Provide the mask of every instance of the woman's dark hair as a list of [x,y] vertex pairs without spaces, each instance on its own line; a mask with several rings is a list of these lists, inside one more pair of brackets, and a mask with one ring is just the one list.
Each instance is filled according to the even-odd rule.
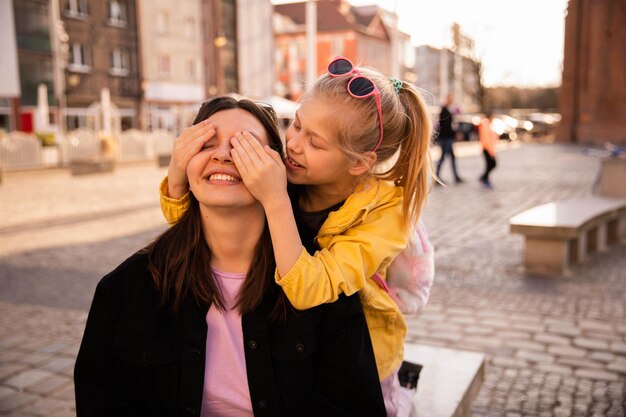
[[[178,310],[184,297],[191,295],[200,306],[216,305],[222,311],[225,307],[224,300],[218,283],[215,279],[211,267],[211,250],[204,237],[198,200],[190,192],[190,203],[188,209],[178,222],[162,234],[145,249],[149,258],[149,267],[156,289],[160,293],[162,304],[169,304],[174,311]],[[267,223],[256,246],[252,262],[235,305],[242,314],[253,311],[260,304],[266,291],[273,289],[275,264],[274,255]],[[277,116],[271,107],[264,104],[258,104],[246,99],[237,100],[225,95],[203,103],[195,119],[194,125],[221,111],[233,109],[242,109],[256,117],[265,129],[269,140],[269,146],[282,155],[282,143],[279,136]],[[276,304],[273,315],[277,314],[278,304],[284,311],[285,305],[283,294]]]

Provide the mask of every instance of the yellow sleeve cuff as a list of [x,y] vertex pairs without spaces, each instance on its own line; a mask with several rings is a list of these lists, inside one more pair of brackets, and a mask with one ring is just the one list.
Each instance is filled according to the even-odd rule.
[[304,268],[307,264],[307,258],[310,256],[304,247],[303,247],[300,255],[293,267],[289,271],[285,276],[281,278],[277,268],[274,276],[276,283],[285,289],[290,288],[293,284],[295,279],[300,275],[301,275]]
[[189,207],[190,199],[189,192],[179,199],[173,199],[168,196],[168,177],[166,176],[162,181],[160,185],[160,204],[163,215],[169,224],[173,224],[180,220]]

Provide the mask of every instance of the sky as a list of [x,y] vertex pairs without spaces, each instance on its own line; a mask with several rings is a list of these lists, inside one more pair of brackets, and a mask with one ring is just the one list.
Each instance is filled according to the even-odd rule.
[[[453,22],[459,23],[463,33],[475,40],[476,55],[482,62],[484,67],[483,82],[486,86],[513,85],[526,87],[541,86],[553,86],[560,85],[563,56],[564,22],[568,0],[367,0],[347,0],[355,6],[376,4],[390,11],[396,10],[399,16],[398,26],[401,31],[408,33],[414,46],[426,44],[437,47],[451,47],[451,36],[450,27]],[[288,0],[274,0],[274,4],[292,2]]]

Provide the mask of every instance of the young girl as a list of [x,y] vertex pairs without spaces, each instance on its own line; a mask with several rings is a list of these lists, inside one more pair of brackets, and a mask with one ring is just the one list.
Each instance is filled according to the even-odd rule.
[[[355,68],[346,58],[336,58],[329,66],[329,72],[318,79],[312,90],[305,94],[293,124],[286,133],[286,153],[285,158],[266,147],[261,147],[248,132],[239,132],[233,136],[233,159],[245,184],[264,207],[272,239],[277,267],[275,278],[295,308],[304,309],[335,301],[341,293],[349,295],[359,291],[365,312],[389,413],[394,416],[397,406],[391,401],[398,386],[396,373],[402,361],[406,326],[404,318],[391,298],[371,277],[384,272],[391,261],[406,245],[409,232],[418,219],[428,191],[429,149],[432,128],[428,109],[417,91],[410,85],[399,80],[388,78],[372,70]],[[177,139],[169,172],[169,182],[160,188],[170,194],[161,198],[164,215],[173,223],[186,208],[187,180],[184,175],[187,158],[203,146],[213,133],[209,130],[192,135],[184,135]],[[374,172],[383,162],[389,167],[381,172]]]

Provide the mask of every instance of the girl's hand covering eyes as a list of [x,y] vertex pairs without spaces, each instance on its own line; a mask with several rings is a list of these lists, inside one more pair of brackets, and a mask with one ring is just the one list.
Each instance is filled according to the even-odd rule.
[[204,148],[207,143],[213,138],[216,132],[214,126],[206,120],[185,129],[180,136],[175,139],[168,171],[168,191],[169,197],[178,199],[182,197],[187,193],[188,189],[187,167],[191,159]]
[[248,132],[239,132],[230,140],[233,147],[231,151],[231,155],[237,169],[250,193],[265,207],[273,202],[277,201],[284,197],[288,198],[287,191],[287,183],[286,170],[280,154],[266,145],[261,145],[257,139]]

